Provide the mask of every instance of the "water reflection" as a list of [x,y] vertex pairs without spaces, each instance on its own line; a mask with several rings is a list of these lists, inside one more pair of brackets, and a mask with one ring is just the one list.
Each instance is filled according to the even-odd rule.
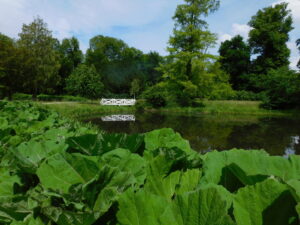
[[300,119],[286,118],[263,118],[252,116],[222,116],[202,115],[198,116],[176,115],[153,113],[135,114],[135,121],[130,121],[108,122],[102,121],[101,117],[88,120],[98,125],[104,130],[108,132],[127,133],[141,133],[165,127],[169,127],[174,129],[190,142],[193,148],[201,152],[205,152],[213,150],[226,150],[234,148],[251,149],[264,149],[273,155],[279,155],[300,154]]
[[110,115],[108,116],[102,116],[101,119],[102,121],[107,122],[113,122],[128,121],[135,121],[135,115]]

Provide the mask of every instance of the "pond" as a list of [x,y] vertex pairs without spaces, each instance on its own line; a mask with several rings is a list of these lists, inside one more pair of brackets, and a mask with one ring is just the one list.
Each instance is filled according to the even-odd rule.
[[102,115],[96,118],[89,119],[85,122],[90,122],[98,126],[104,131],[114,133],[126,133],[130,134],[147,132],[155,129],[166,128],[171,128],[180,133],[185,139],[189,140],[193,149],[200,152],[207,152],[213,150],[227,150],[235,148],[246,149],[264,149],[272,155],[279,155],[300,154],[300,118],[282,117],[260,117],[252,116],[198,115],[196,116],[160,113],[143,113],[134,115]]

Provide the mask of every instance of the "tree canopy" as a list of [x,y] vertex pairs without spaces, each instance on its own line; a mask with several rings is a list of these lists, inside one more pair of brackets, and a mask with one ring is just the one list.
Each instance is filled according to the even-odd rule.
[[249,34],[249,43],[253,54],[257,55],[257,57],[253,62],[253,72],[257,74],[267,74],[269,70],[279,68],[283,66],[288,66],[289,64],[290,49],[288,48],[287,43],[289,40],[289,33],[293,28],[292,24],[293,22],[291,15],[291,11],[288,8],[288,3],[282,3],[274,6],[268,7],[258,11],[256,15],[250,20],[249,24],[252,28]]
[[219,51],[220,57],[219,61],[221,64],[221,68],[230,75],[230,82],[235,90],[241,90],[245,88],[246,84],[246,76],[249,72],[250,66],[251,60],[250,62],[251,53],[250,48],[248,44],[244,42],[243,38],[239,35],[229,40],[222,42]]
[[[215,44],[216,39],[216,35],[212,33],[208,30],[208,23],[203,19],[211,13],[217,10],[219,6],[219,0],[185,0],[185,4],[178,5],[173,19],[175,22],[175,27],[173,31],[173,35],[170,37],[168,50],[170,54],[169,65],[175,69],[171,77],[174,76],[178,79],[185,80],[192,80],[192,64],[194,59],[199,59],[204,60],[208,57],[207,50]],[[169,75],[171,74],[166,71],[173,71],[168,67],[166,67],[165,72]]]
[[104,91],[104,86],[102,82],[101,81],[101,76],[96,70],[94,66],[90,67],[86,65],[82,64],[78,66],[66,80],[66,89],[69,94],[93,99],[97,98],[101,98],[102,95]]
[[59,83],[58,72],[60,66],[59,61],[59,56],[56,50],[56,46],[57,42],[52,36],[52,32],[48,30],[47,25],[42,19],[38,17],[33,22],[28,25],[24,24],[22,28],[22,32],[19,34],[20,40],[19,38],[18,45],[22,48],[28,49],[27,54],[30,59],[30,66],[31,70],[30,73],[26,73],[26,76],[31,76],[26,79],[25,86],[27,90],[32,91],[35,97],[38,93],[45,92],[51,92],[51,85]]

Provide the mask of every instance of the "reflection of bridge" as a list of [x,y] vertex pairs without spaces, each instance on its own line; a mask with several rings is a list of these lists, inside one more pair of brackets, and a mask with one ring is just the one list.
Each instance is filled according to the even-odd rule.
[[102,99],[100,102],[101,105],[111,105],[124,106],[128,106],[135,105],[136,101],[135,99]]
[[111,115],[109,116],[105,116],[101,117],[102,121],[108,122],[109,121],[135,121],[135,116],[133,115]]

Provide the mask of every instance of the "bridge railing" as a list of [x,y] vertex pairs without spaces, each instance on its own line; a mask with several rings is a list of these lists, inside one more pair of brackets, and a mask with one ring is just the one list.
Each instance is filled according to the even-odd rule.
[[120,106],[132,106],[136,104],[136,100],[134,99],[101,99],[100,104],[103,105]]

